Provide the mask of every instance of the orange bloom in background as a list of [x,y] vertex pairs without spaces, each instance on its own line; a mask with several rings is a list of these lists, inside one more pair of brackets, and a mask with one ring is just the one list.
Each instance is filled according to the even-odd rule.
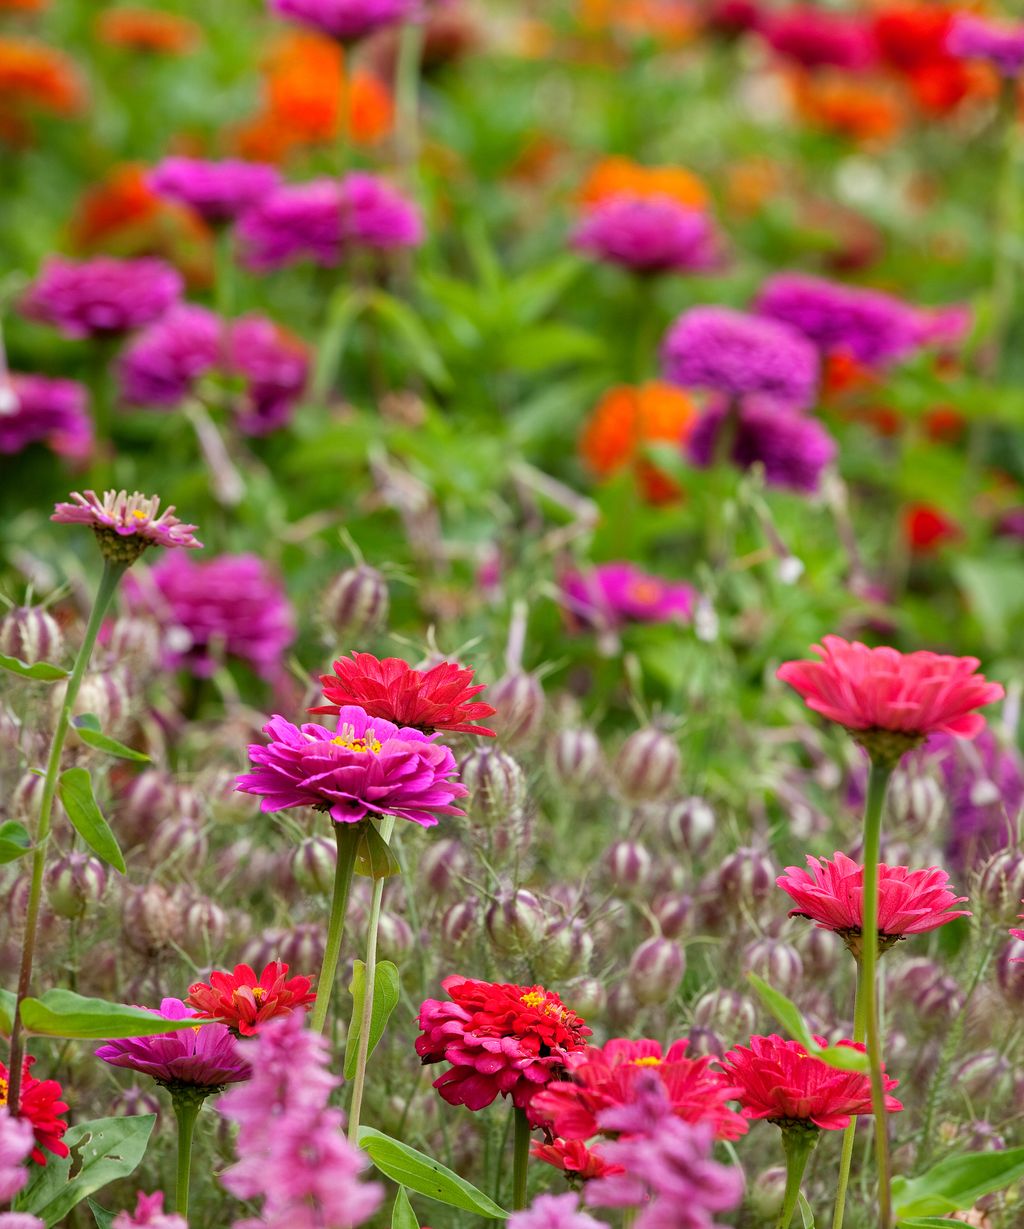
[[85,88],[78,69],[74,62],[60,51],[37,41],[14,37],[0,37],[0,113],[37,110],[65,116],[80,113],[85,101]]
[[921,556],[936,552],[941,546],[962,536],[958,524],[932,505],[921,503],[912,503],[903,510],[902,519],[903,536],[912,552]]
[[592,412],[584,428],[579,447],[581,456],[593,472],[600,477],[608,477],[632,465],[640,488],[647,502],[658,504],[676,500],[682,493],[677,483],[641,455],[646,445],[660,443],[681,447],[689,437],[698,417],[697,407],[687,394],[673,385],[653,381],[639,386],[616,386],[606,393]]
[[201,42],[201,29],[195,22],[172,13],[139,7],[126,6],[106,10],[96,18],[96,36],[107,45],[123,49],[163,55],[182,55],[194,49]]
[[964,435],[967,423],[963,414],[949,406],[937,406],[926,413],[923,417],[924,428],[929,439],[938,442],[955,443]]
[[703,181],[691,172],[681,167],[645,167],[625,157],[614,156],[603,159],[589,173],[579,193],[579,199],[584,206],[594,206],[616,195],[625,194],[641,197],[666,196],[691,209],[705,209],[711,201]]
[[746,217],[755,216],[772,200],[778,196],[785,186],[785,172],[781,165],[762,156],[743,160],[729,167],[726,178],[726,200],[730,211]]
[[628,35],[653,37],[667,47],[682,46],[691,40],[699,28],[699,21],[695,7],[680,0],[580,0],[580,26],[593,30],[614,30]]
[[17,13],[35,13],[44,11],[48,6],[48,0],[0,0],[0,13],[8,12]]
[[808,123],[859,142],[884,143],[893,139],[903,127],[905,122],[902,109],[894,97],[883,87],[841,73],[823,74],[792,73],[789,78],[793,99],[799,116]]
[[879,384],[878,374],[866,365],[860,363],[846,351],[832,351],[825,356],[822,387],[823,397],[826,401],[852,392],[858,392],[874,388]]

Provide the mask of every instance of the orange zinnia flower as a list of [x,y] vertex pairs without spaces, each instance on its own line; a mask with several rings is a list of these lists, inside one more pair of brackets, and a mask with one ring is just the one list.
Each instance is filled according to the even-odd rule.
[[0,12],[9,12],[32,13],[43,11],[47,6],[48,0],[0,0]]
[[591,171],[578,195],[584,206],[594,206],[614,196],[624,194],[642,197],[666,196],[691,209],[705,209],[709,203],[709,195],[702,181],[692,173],[681,167],[645,167],[625,157],[614,156],[602,160]]
[[143,8],[127,6],[108,10],[97,17],[96,28],[99,39],[107,45],[129,50],[168,55],[182,55],[195,48],[201,39],[201,29],[191,20],[171,13]]
[[801,117],[811,124],[862,142],[885,142],[892,139],[904,125],[904,116],[899,104],[885,89],[842,74],[817,74],[793,73],[791,80],[796,108]]
[[679,485],[641,455],[646,444],[659,443],[683,446],[697,420],[697,409],[689,396],[677,387],[659,382],[650,382],[640,386],[617,386],[608,391],[596,406],[584,428],[580,443],[580,453],[590,468],[600,477],[607,477],[632,464],[644,499],[653,504],[669,502],[681,495]]
[[69,57],[45,44],[23,38],[3,37],[0,41],[0,106],[5,112],[26,109],[38,109],[61,115],[71,115],[81,110],[85,96],[84,87],[76,65]]

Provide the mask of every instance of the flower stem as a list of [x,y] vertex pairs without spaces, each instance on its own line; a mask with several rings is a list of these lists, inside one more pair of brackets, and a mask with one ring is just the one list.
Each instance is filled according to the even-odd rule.
[[[857,1122],[856,1117],[852,1117],[843,1133],[843,1137],[832,1229],[842,1229],[845,1211],[845,1204],[851,1169]],[[853,1041],[863,1042],[865,1038],[865,1028],[863,1008],[864,1000],[862,989],[863,965],[858,955],[856,959],[856,985],[854,1007],[854,1024]]]
[[20,1003],[29,994],[47,850],[63,751],[76,699],[103,619],[127,565],[106,559],[86,630],[67,684],[61,709],[51,742],[34,840],[29,896],[9,1054],[9,1103],[14,1114],[18,1112],[24,1048],[20,1019]]
[[[354,1076],[351,1102],[349,1111],[348,1138],[356,1146],[368,1058],[374,999],[377,942],[382,898],[385,878],[375,879],[368,926],[364,978],[364,991],[357,1054],[357,1062]],[[386,844],[390,842],[395,823],[395,817],[387,814],[380,822],[380,835]]]
[[360,833],[358,824],[336,823],[337,859],[325,950],[317,985],[317,994],[311,1018],[311,1028],[318,1033],[324,1033],[344,931],[349,895]]
[[424,39],[424,27],[420,21],[409,21],[402,26],[399,36],[399,44],[395,75],[395,106],[396,116],[395,135],[396,159],[405,176],[407,188],[415,192],[420,143],[419,128],[419,90],[420,68]]
[[527,1206],[528,1198],[527,1176],[530,1151],[531,1127],[525,1110],[515,1107],[513,1111],[514,1127],[513,1158],[513,1191],[512,1206],[513,1210],[521,1210]]
[[801,1185],[809,1156],[816,1146],[820,1132],[817,1127],[808,1126],[784,1127],[782,1131],[783,1146],[785,1151],[787,1176],[782,1209],[776,1224],[776,1229],[789,1229],[795,1211],[799,1200]]
[[891,759],[872,756],[864,818],[864,854],[861,961],[860,965],[859,996],[863,1001],[864,1024],[868,1055],[872,1105],[875,1127],[875,1147],[878,1184],[878,1229],[890,1229],[892,1219],[887,1127],[877,995],[879,877],[878,870],[884,801],[894,765]]
[[192,1147],[195,1124],[203,1102],[202,1098],[172,1095],[172,1104],[177,1124],[178,1136],[175,1205],[176,1214],[187,1219],[188,1213]]

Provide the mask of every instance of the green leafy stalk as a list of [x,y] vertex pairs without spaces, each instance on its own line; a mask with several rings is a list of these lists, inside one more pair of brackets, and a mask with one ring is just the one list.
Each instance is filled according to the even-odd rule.
[[315,1032],[323,1033],[327,1019],[344,931],[349,896],[360,836],[358,824],[335,823],[337,858],[325,950],[317,985],[316,999],[311,1017],[311,1027]]
[[[856,1118],[852,1117],[843,1134],[842,1146],[832,1229],[842,1229],[844,1219],[846,1198],[851,1169],[856,1130]],[[861,988],[863,969],[862,961],[856,956],[856,984],[854,1010],[854,1041],[863,1042],[866,1034],[863,1009],[864,997]]]
[[513,1110],[514,1122],[513,1160],[513,1193],[512,1204],[513,1210],[521,1210],[527,1206],[528,1198],[527,1176],[530,1151],[531,1127],[525,1111],[515,1106]]
[[817,1127],[801,1124],[782,1127],[782,1137],[786,1160],[786,1183],[782,1208],[775,1229],[788,1229],[799,1201],[801,1185],[809,1156],[817,1144],[820,1132]]
[[188,1214],[190,1179],[192,1148],[195,1124],[203,1103],[203,1097],[172,1095],[172,1102],[178,1130],[175,1204],[175,1210],[182,1218],[187,1218]]

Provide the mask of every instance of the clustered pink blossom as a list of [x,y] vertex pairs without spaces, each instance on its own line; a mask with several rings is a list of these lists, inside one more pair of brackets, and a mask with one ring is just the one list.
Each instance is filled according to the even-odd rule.
[[5,1104],[0,1107],[0,1203],[9,1202],[28,1181],[28,1173],[25,1164],[34,1147],[35,1141],[32,1122],[28,1118],[13,1117]]
[[47,261],[35,282],[30,285],[22,301],[22,310],[29,317],[54,326],[70,338],[115,336],[148,324],[162,316],[182,296],[183,278],[173,267],[158,259],[146,258],[126,260],[102,256],[81,262],[52,257]]
[[570,1192],[561,1195],[549,1194],[538,1195],[529,1208],[512,1214],[507,1221],[508,1229],[608,1229],[605,1225],[579,1209],[578,1197]]
[[670,197],[636,197],[626,193],[610,197],[589,210],[574,232],[573,241],[575,247],[603,261],[624,266],[638,273],[699,272],[714,268],[721,260],[721,244],[711,219],[703,210],[688,208]]
[[149,175],[149,184],[157,194],[191,207],[206,220],[214,224],[229,221],[256,203],[280,182],[280,173],[272,166],[235,159],[212,161],[182,157],[169,157],[162,160]]
[[33,374],[11,374],[5,381],[0,377],[0,453],[11,454],[20,452],[33,443],[43,443],[55,453],[75,461],[87,461],[92,451],[94,442],[92,421],[87,407],[87,391],[81,383],[65,379],[53,379]]
[[309,26],[343,42],[353,42],[386,27],[406,21],[417,15],[421,6],[421,0],[269,0],[270,8],[278,15]]
[[122,1210],[113,1220],[112,1229],[188,1229],[185,1218],[177,1214],[164,1212],[163,1208],[164,1200],[164,1192],[157,1191],[150,1195],[138,1191],[136,1206],[133,1214]]

